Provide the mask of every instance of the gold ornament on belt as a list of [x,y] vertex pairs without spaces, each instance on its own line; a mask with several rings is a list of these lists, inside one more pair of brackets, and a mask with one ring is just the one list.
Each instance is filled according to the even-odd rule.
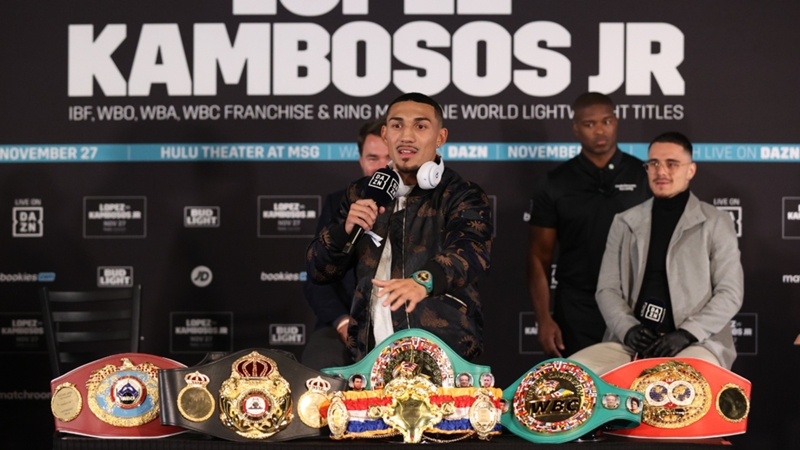
[[473,395],[476,399],[470,407],[469,414],[469,419],[470,423],[480,439],[485,440],[489,440],[492,432],[501,419],[501,411],[495,406],[494,401],[495,397],[491,390],[487,389],[478,389]]
[[318,377],[307,380],[306,385],[308,389],[300,398],[298,402],[298,415],[303,423],[312,428],[322,428],[328,424],[327,419],[323,418],[319,411],[320,405],[327,400],[327,393],[330,389],[330,383],[318,376]]
[[69,382],[65,382],[57,386],[51,400],[51,410],[54,416],[59,420],[63,422],[68,422],[73,420],[79,415],[82,408],[83,401],[80,393],[75,385]]
[[422,440],[423,432],[439,423],[444,416],[452,414],[455,406],[451,403],[444,404],[440,407],[431,403],[430,396],[438,394],[437,386],[426,377],[419,374],[419,368],[415,363],[403,362],[395,368],[394,378],[384,387],[384,396],[393,398],[388,406],[375,408],[369,412],[370,416],[380,416],[384,422],[402,434],[406,443],[418,443]]
[[237,360],[232,364],[231,376],[221,384],[219,402],[221,413],[219,417],[224,426],[234,431],[241,436],[252,439],[265,439],[288,427],[293,418],[291,390],[289,384],[279,373],[277,364],[273,360],[255,351]]
[[103,422],[120,427],[133,427],[143,425],[158,417],[159,413],[158,395],[159,395],[157,374],[159,367],[147,362],[134,366],[128,358],[122,358],[122,366],[107,365],[100,369],[93,371],[89,379],[86,383],[87,391],[87,402],[92,413]]
[[642,421],[653,427],[671,429],[682,428],[697,422],[709,411],[712,401],[712,396],[710,386],[701,373],[688,364],[679,361],[671,360],[644,371],[633,382],[630,389],[642,393],[645,398],[645,404]]
[[213,415],[215,407],[215,401],[212,394],[208,391],[206,387],[210,381],[209,377],[197,371],[185,375],[184,379],[187,384],[179,393],[177,399],[177,404],[179,411],[184,418],[193,422],[202,422],[208,419]]

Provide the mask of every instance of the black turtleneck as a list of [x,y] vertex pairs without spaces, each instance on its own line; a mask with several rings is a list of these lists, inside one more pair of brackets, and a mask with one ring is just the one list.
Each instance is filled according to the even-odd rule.
[[677,224],[684,211],[691,190],[687,189],[671,198],[654,198],[653,203],[651,221],[651,232],[644,277],[642,286],[634,312],[637,318],[641,320],[642,302],[654,297],[663,300],[666,305],[666,310],[664,320],[657,331],[663,333],[668,333],[675,330],[675,326],[672,311],[666,268],[666,260],[669,244]]

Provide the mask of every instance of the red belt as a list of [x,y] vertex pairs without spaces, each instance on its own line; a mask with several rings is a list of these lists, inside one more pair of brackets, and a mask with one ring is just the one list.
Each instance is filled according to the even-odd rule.
[[159,393],[157,372],[161,369],[186,367],[175,361],[154,355],[135,353],[125,353],[106,357],[79,367],[51,381],[51,409],[55,417],[55,427],[57,431],[101,438],[158,438],[173,435],[186,431],[178,427],[162,426],[159,419]]
[[630,429],[610,431],[607,433],[640,438],[690,439],[718,437],[745,433],[750,409],[751,383],[746,379],[726,369],[697,358],[652,358],[635,361],[616,368],[602,376],[605,381],[627,389],[638,391],[644,395],[645,401],[641,426]]

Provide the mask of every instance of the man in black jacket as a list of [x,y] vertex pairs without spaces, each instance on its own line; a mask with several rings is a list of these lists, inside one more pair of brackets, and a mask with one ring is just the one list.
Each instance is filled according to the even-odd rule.
[[[307,250],[307,268],[311,282],[323,284],[338,281],[351,267],[356,269],[356,285],[350,315],[348,345],[357,361],[394,331],[410,328],[423,328],[437,335],[463,358],[472,359],[482,352],[482,313],[477,287],[477,279],[488,270],[492,236],[491,212],[487,196],[479,186],[464,180],[452,170],[446,169],[436,149],[444,145],[448,134],[444,127],[441,107],[431,98],[421,94],[414,93],[401,95],[390,105],[382,135],[389,148],[393,168],[399,175],[402,182],[396,199],[385,207],[380,207],[372,200],[365,197],[364,188],[369,179],[365,178],[351,184],[331,222],[321,230]],[[357,242],[353,253],[345,254],[342,250],[356,224],[369,233]]]
[[[325,285],[320,285],[306,281],[304,285],[305,298],[318,318],[314,333],[310,335],[301,359],[306,366],[319,370],[323,368],[348,365],[353,362],[346,345],[350,308],[352,301],[355,279],[352,269],[338,282]],[[379,169],[385,167],[390,162],[388,149],[381,136],[381,129],[386,120],[381,118],[374,121],[365,123],[360,129],[357,141],[359,152],[359,164],[365,177],[370,177]],[[319,233],[323,227],[329,223],[345,192],[341,190],[327,195],[322,208],[316,232]]]

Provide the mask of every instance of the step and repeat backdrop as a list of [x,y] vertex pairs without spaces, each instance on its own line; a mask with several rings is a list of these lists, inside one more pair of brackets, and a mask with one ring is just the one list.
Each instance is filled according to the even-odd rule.
[[6,425],[28,416],[50,431],[47,355],[37,290],[87,290],[143,285],[141,350],[194,365],[207,352],[274,346],[300,355],[316,320],[303,295],[304,251],[313,234],[324,196],[360,176],[355,139],[359,126],[385,113],[389,102],[402,92],[420,91],[434,96],[443,106],[451,138],[441,150],[446,164],[483,187],[493,202],[496,234],[490,273],[480,285],[484,302],[486,351],[480,362],[491,365],[501,386],[545,358],[537,342],[537,327],[526,287],[527,215],[534,186],[546,172],[580,151],[571,130],[572,100],[587,90],[608,93],[618,105],[620,149],[644,159],[649,139],[666,130],[682,131],[694,141],[698,173],[691,188],[703,200],[729,212],[736,225],[746,278],[745,304],[732,323],[739,356],[733,368],[755,384],[749,433],[733,440],[777,447],[800,422],[798,390],[791,388],[800,350],[800,142],[796,124],[800,109],[795,56],[800,8],[795,1],[771,2],[769,9],[754,1],[589,2],[574,0],[216,0],[130,1],[71,0],[58,2],[9,2],[0,6],[0,222],[0,378],[0,406]]

